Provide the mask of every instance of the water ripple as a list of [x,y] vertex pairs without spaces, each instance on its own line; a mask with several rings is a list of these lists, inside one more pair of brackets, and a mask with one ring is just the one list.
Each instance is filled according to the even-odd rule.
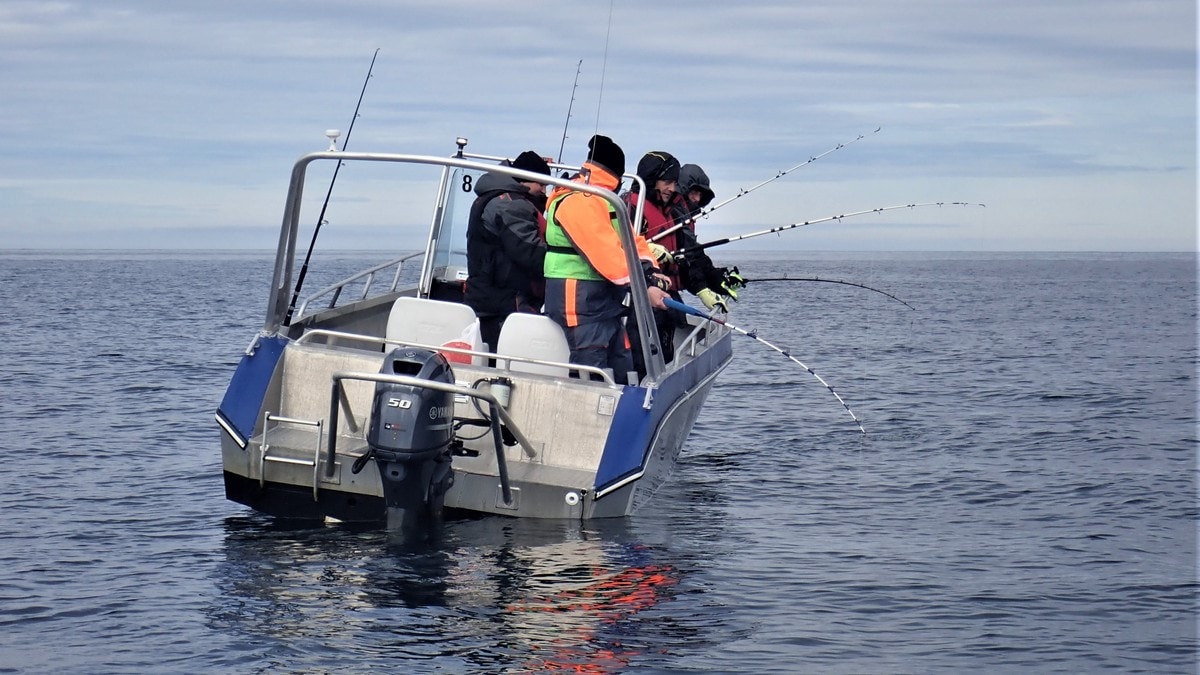
[[[752,340],[736,340],[734,362],[714,388],[671,482],[634,518],[587,524],[476,518],[453,520],[432,540],[412,541],[378,531],[277,524],[224,500],[213,408],[260,318],[269,254],[104,253],[3,255],[0,276],[23,284],[0,319],[10,348],[0,354],[0,385],[21,394],[0,397],[0,443],[14,460],[0,465],[8,489],[1,491],[0,672],[758,672],[1195,672],[1196,648],[1196,297],[1194,256],[863,255],[751,256],[737,264],[759,276],[807,271],[884,287],[921,307],[920,313],[794,285],[785,295],[751,287],[734,309],[736,323],[788,348],[829,381],[866,424],[866,438],[813,375]],[[72,364],[42,344],[81,325],[122,327],[82,345]],[[349,252],[314,260],[314,289],[376,258]]]

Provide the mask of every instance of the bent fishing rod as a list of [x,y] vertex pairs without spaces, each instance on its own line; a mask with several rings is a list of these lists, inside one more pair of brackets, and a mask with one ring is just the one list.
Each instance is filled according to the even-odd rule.
[[[326,222],[325,215],[338,174],[344,163],[339,160],[336,165],[307,251],[304,261],[298,274],[296,285],[283,322],[284,326],[290,325],[290,321],[303,283],[305,279],[307,271],[319,232],[322,226]],[[380,49],[378,47],[374,53],[355,108],[354,113],[342,145],[342,151],[346,149],[356,120],[359,116],[359,112],[365,92],[373,71],[373,67]],[[331,147],[336,140],[336,136],[331,136]]]
[[833,388],[833,387],[811,368],[795,357],[788,351],[758,336],[756,330],[748,331],[683,303],[670,298],[666,298],[662,301],[670,308],[696,316],[731,329],[756,340],[776,351],[799,365],[812,375],[834,395],[854,421],[863,435],[867,434],[862,423],[845,401]]
[[837,221],[866,214],[877,213],[900,209],[910,209],[922,207],[956,205],[985,207],[985,204],[975,204],[964,202],[927,202],[896,205],[840,214],[776,227],[733,237],[725,238],[699,244],[670,252],[672,256],[683,255],[734,242],[754,237],[781,232],[824,222]]
[[562,156],[567,138],[567,134],[571,117],[580,73],[582,64],[582,59],[580,59],[577,65],[577,70],[572,90],[572,92],[564,127],[560,148],[557,158],[557,163],[561,164],[562,160]]
[[[701,210],[692,220],[706,217],[714,211],[782,177],[795,170],[812,163],[834,152],[865,138],[868,134],[860,134],[854,139],[845,143],[840,143],[826,151],[787,169],[780,171],[774,176],[750,188],[739,188],[737,194],[713,206]],[[681,228],[684,224],[680,223],[652,237],[648,241],[656,241]],[[871,134],[878,133],[882,127],[877,127]]]
[[878,293],[904,305],[915,311],[916,308],[903,300],[893,295],[882,290],[865,285],[841,280],[828,279],[824,279],[817,277],[773,277],[745,278],[744,281],[748,284],[752,282],[820,282],[845,285],[860,288]]

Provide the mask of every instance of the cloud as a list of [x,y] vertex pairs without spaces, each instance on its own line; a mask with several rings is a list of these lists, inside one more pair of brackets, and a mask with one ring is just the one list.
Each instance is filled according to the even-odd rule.
[[[1164,210],[1165,232],[1147,240],[1176,249],[1195,246],[1195,6],[1167,0],[1077,0],[992,3],[937,0],[733,4],[713,1],[614,4],[610,31],[608,4],[350,1],[333,5],[315,0],[44,2],[11,0],[0,6],[0,70],[5,73],[5,124],[0,128],[2,193],[15,208],[10,232],[104,229],[118,243],[121,225],[178,229],[183,242],[199,240],[183,230],[273,226],[278,219],[290,165],[301,153],[325,148],[325,128],[347,129],[373,51],[381,49],[351,141],[352,148],[448,155],[457,135],[469,136],[472,150],[498,154],[533,148],[578,162],[586,139],[596,128],[616,138],[632,157],[656,148],[703,165],[725,195],[882,125],[882,132],[780,180],[805,195],[812,185],[829,194],[918,195],[959,179],[970,181],[981,202],[994,193],[1041,200],[1040,184],[1050,178],[1091,220],[1116,230],[1122,209],[1088,207],[1109,201],[1095,190],[1156,175],[1177,191],[1153,190]],[[1051,223],[1035,213],[1029,238],[1013,239],[997,229],[985,245],[1000,248],[1065,245]],[[746,203],[766,212],[773,208],[764,190]],[[346,202],[347,210],[369,222],[365,202]],[[351,170],[337,194],[358,195]],[[936,238],[912,230],[914,239],[936,248]],[[573,105],[572,86],[579,59],[584,60]],[[573,108],[566,143],[561,137],[569,103]],[[9,235],[5,247],[34,240]]]

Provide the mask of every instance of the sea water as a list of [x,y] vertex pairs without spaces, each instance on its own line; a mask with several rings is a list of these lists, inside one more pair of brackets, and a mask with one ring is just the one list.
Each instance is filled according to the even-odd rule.
[[[0,252],[0,449],[0,670],[7,672],[795,673],[938,672],[1196,672],[1197,268],[1194,254],[741,253],[713,255],[750,278],[783,276],[851,281],[892,293],[916,309],[864,289],[816,281],[750,282],[729,320],[782,348],[831,384],[866,427],[865,437],[831,393],[806,369],[752,338],[736,336],[734,361],[715,385],[672,477],[647,508],[627,519],[582,523],[538,522],[486,517],[450,521],[434,540],[413,542],[372,529],[285,526],[224,499],[215,409],[240,355],[262,323],[271,263],[269,252]],[[315,257],[307,291],[385,258],[367,252]]]

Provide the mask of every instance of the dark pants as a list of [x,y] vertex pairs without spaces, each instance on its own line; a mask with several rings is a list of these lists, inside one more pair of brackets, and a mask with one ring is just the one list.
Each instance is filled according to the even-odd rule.
[[614,285],[606,281],[546,278],[545,312],[563,328],[571,352],[570,361],[577,364],[611,369],[616,383],[627,384],[627,373],[634,370],[622,318],[625,311],[623,301],[628,292],[626,287]]
[[[664,363],[670,363],[674,357],[674,338],[676,327],[686,324],[686,316],[680,311],[671,309],[665,310],[654,309],[653,313]],[[644,357],[641,351],[640,340],[637,339],[630,327],[630,340],[635,368],[640,377],[644,377],[647,371]],[[677,301],[682,301],[679,293],[673,291],[670,296]],[[633,315],[630,311],[628,321],[633,321]]]
[[480,336],[488,351],[495,353],[498,343],[499,335],[504,322],[507,317],[503,315],[479,316],[480,328]]
[[564,331],[570,351],[570,361],[577,364],[612,369],[614,380],[619,384],[627,384],[627,373],[634,370],[634,365],[623,325],[619,317],[580,325],[575,327],[564,327]]

